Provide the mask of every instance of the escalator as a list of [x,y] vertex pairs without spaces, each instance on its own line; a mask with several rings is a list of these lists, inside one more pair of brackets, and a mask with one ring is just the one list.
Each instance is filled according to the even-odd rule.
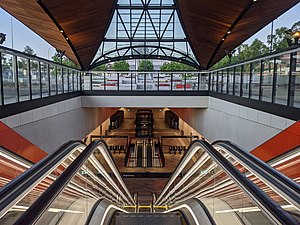
[[139,143],[137,143],[137,167],[142,167],[143,157],[143,144]]
[[17,225],[30,224],[92,224],[114,224],[118,225],[137,224],[196,224],[285,224],[292,225],[300,223],[299,211],[300,196],[299,185],[273,169],[265,163],[241,153],[237,146],[227,142],[216,142],[211,145],[204,141],[193,141],[164,188],[152,201],[149,213],[139,212],[139,205],[137,201],[128,190],[107,148],[106,144],[102,141],[94,141],[88,147],[78,142],[72,142],[63,146],[54,154],[46,158],[0,189],[0,224],[13,224]]
[[153,155],[152,151],[153,153],[152,146],[151,144],[146,144],[147,156],[147,167],[152,167],[153,164],[152,163],[153,159],[152,161],[152,155]]

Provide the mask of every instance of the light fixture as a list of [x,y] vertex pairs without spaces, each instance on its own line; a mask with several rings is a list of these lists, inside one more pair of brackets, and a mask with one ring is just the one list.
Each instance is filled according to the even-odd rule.
[[66,36],[66,40],[69,40],[68,36],[67,38]]
[[226,38],[222,38],[222,41],[226,40],[224,39]]
[[64,33],[64,31],[62,30],[59,31],[62,33]]
[[227,34],[230,34],[231,33],[230,29],[228,32],[227,30]]
[[6,39],[6,34],[2,33],[0,33],[0,44],[2,45]]
[[[294,39],[294,44],[297,45],[298,45],[299,40],[300,36],[300,29],[290,29],[284,32]],[[292,43],[291,44],[292,46]]]

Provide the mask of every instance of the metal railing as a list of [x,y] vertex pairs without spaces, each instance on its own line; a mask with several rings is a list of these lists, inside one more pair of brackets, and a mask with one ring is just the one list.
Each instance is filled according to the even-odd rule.
[[77,69],[72,68],[32,55],[27,54],[1,46],[0,49],[0,106],[36,99],[67,93],[79,91],[81,90],[81,75],[83,72]]
[[163,71],[100,71],[98,72],[88,72],[84,74],[83,81],[84,90],[87,91],[156,91],[208,91],[208,73],[205,71]]
[[239,63],[222,68],[209,71],[210,82],[209,89],[212,92],[221,93],[241,97],[272,103],[293,107],[300,108],[300,48],[299,46],[292,49],[267,55],[267,56]]

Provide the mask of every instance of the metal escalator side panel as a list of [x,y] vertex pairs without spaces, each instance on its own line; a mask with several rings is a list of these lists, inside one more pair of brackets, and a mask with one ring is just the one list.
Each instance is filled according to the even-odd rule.
[[300,211],[300,185],[284,175],[279,172],[266,163],[247,152],[242,149],[233,143],[229,141],[216,141],[212,143],[215,146],[220,146],[225,151],[232,157],[246,168],[251,172],[263,182],[287,201],[294,206]]
[[188,223],[190,225],[216,225],[216,224],[209,211],[206,207],[200,200],[196,199],[191,199],[175,207],[163,213],[166,213],[180,211],[183,215],[185,219]]
[[0,218],[4,216],[9,209],[16,204],[28,194],[34,188],[43,180],[58,166],[70,155],[75,151],[80,148],[84,148],[86,146],[79,141],[71,141],[66,143],[59,148],[55,153],[46,157],[42,160],[33,166],[25,172],[16,178],[0,189]]
[[89,216],[85,224],[86,225],[107,225],[111,224],[111,222],[117,211],[118,212],[126,213],[128,212],[116,206],[110,202],[104,199],[101,199],[95,204],[93,209],[89,215]]

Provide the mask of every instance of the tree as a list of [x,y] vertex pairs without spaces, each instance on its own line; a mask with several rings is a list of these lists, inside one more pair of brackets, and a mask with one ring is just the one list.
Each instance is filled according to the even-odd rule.
[[[286,32],[288,31],[288,28],[286,27],[280,27],[275,30],[275,34],[267,36],[267,42],[272,50],[275,51],[281,49],[286,48],[290,45],[288,45],[288,40],[289,38]],[[273,36],[272,45],[271,47],[271,39]]]
[[138,69],[140,71],[152,71],[154,68],[153,64],[151,60],[141,60],[139,64]]
[[130,66],[128,62],[126,61],[117,61],[119,62],[115,62],[113,65],[113,70],[118,71],[128,71],[130,70]]
[[195,70],[195,68],[191,66],[181,63],[177,62],[165,62],[160,68],[161,71],[186,71]]
[[23,52],[29,55],[34,55],[35,57],[36,54],[32,48],[30,46],[26,45],[24,48]]
[[[62,65],[63,65],[74,68],[78,68],[78,66],[72,61],[71,60],[64,56],[62,59]],[[59,55],[55,53],[52,57],[52,60],[57,63],[61,63],[60,61],[60,57],[58,56]]]
[[108,70],[108,68],[107,64],[103,64],[99,65],[92,69],[95,71],[104,71]]

